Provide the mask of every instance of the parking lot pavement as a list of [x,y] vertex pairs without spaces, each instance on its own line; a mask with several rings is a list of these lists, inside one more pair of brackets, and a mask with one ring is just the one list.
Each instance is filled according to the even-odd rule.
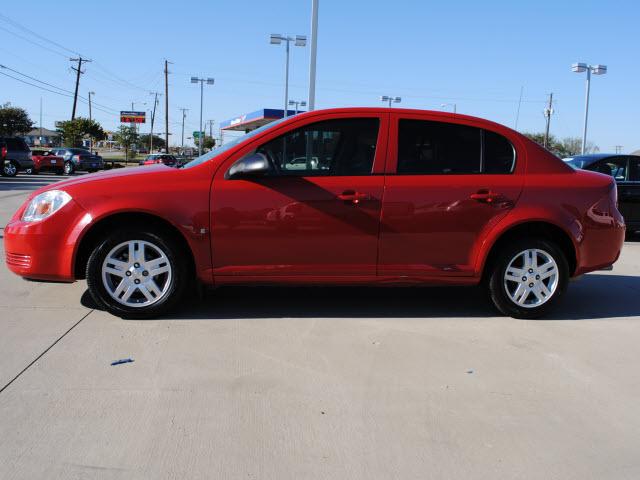
[[[94,309],[85,294],[85,282],[68,285],[28,283],[11,275],[3,264],[0,268],[0,470],[1,479],[66,478],[130,479],[135,478],[375,479],[480,478],[634,479],[640,477],[640,376],[636,373],[640,355],[640,242],[630,241],[613,271],[592,273],[572,283],[562,305],[548,320],[526,321],[495,316],[477,289],[222,288],[202,302],[161,320],[125,321]],[[6,178],[0,186],[0,222],[2,226],[26,195],[25,190],[5,188]],[[112,360],[129,357],[135,362],[111,367]]]

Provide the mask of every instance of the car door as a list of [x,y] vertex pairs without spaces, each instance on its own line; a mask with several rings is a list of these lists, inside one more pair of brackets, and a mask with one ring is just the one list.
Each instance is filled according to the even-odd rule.
[[640,229],[640,157],[636,156],[628,156],[628,169],[625,181],[618,181],[618,198],[620,211],[624,218],[627,225],[635,229]]
[[[214,177],[211,198],[212,250],[214,276],[244,275],[279,276],[374,276],[376,272],[379,222],[384,182],[388,115],[368,112],[361,115],[318,115],[309,117],[254,141],[227,160]],[[253,152],[261,153],[269,159],[271,170],[268,175],[246,178],[228,178],[227,172],[236,161]]]
[[381,224],[379,274],[395,276],[472,276],[478,242],[482,234],[500,221],[514,206],[521,192],[524,178],[524,161],[517,159],[514,144],[502,133],[483,129],[454,118],[443,123],[440,117],[430,118],[424,115],[394,114],[390,120],[390,137],[385,194]]

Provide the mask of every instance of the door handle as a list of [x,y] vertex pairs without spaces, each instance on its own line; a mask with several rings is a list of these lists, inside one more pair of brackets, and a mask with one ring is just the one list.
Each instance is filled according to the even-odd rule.
[[357,192],[353,190],[347,190],[337,196],[338,199],[346,203],[358,204],[362,201],[368,200],[372,199],[370,195],[365,193]]
[[470,199],[483,203],[491,204],[499,200],[504,199],[504,197],[500,194],[495,193],[489,190],[484,190],[484,189],[470,195]]

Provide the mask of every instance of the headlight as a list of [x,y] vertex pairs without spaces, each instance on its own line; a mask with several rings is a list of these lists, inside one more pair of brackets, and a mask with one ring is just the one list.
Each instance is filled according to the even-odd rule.
[[66,192],[59,190],[51,190],[42,193],[34,197],[29,204],[22,217],[22,220],[26,222],[33,222],[42,220],[50,216],[65,205],[71,200],[71,196]]

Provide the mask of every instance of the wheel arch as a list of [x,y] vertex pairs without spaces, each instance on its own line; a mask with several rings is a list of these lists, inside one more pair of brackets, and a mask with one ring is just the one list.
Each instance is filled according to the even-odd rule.
[[578,252],[572,236],[568,231],[554,223],[544,220],[532,220],[512,225],[504,230],[496,237],[485,255],[481,264],[480,269],[483,279],[490,273],[491,267],[497,256],[500,250],[504,245],[521,238],[540,238],[549,240],[555,243],[562,251],[565,254],[571,275],[575,273],[578,263]]
[[163,218],[150,213],[133,211],[114,213],[103,217],[90,226],[81,237],[74,256],[73,265],[74,279],[85,279],[86,268],[89,257],[93,249],[111,228],[121,228],[125,226],[144,227],[156,229],[163,233],[167,234],[180,245],[182,252],[186,252],[190,271],[195,273],[195,261],[192,249],[187,240],[177,227]]

